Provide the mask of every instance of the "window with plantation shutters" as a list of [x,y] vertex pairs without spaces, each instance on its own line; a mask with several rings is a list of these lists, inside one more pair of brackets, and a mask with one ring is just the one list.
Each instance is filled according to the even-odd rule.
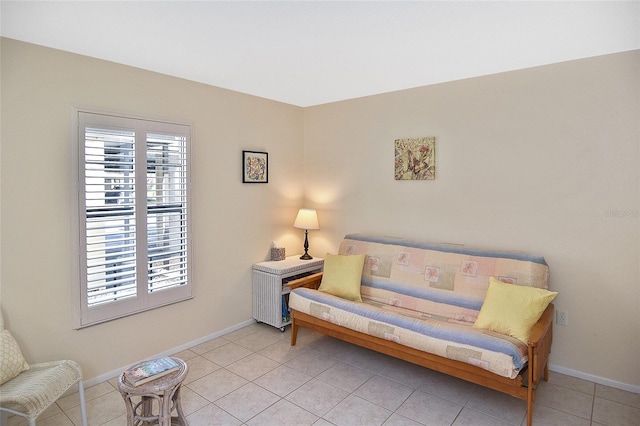
[[183,300],[192,297],[192,285],[190,281],[189,182],[188,168],[190,133],[190,126],[186,125],[89,112],[77,111],[77,138],[74,149],[77,155],[77,167],[74,171],[77,188],[75,201],[77,213],[77,264],[73,266],[78,272],[76,321],[78,328]]

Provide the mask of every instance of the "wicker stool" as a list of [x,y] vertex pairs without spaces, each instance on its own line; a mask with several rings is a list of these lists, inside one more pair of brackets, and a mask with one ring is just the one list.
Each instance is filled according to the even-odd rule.
[[[184,361],[178,358],[171,358],[182,366],[178,370],[166,375],[138,386],[132,386],[122,373],[118,381],[118,388],[125,402],[127,413],[127,426],[150,425],[168,426],[175,425],[188,426],[187,422],[181,407],[180,392],[181,384],[187,375],[188,367]],[[153,414],[154,404],[158,409],[158,414]],[[177,413],[177,417],[170,416],[174,409]]]

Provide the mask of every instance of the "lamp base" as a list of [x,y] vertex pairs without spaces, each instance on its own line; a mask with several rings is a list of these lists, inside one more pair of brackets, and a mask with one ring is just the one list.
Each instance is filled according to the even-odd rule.
[[309,260],[313,258],[308,254],[309,243],[308,242],[308,230],[305,230],[305,234],[304,249],[305,252],[304,253],[300,258],[302,260]]

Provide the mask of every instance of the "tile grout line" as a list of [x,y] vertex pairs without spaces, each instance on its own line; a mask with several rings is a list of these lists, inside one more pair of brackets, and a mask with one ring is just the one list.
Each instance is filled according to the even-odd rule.
[[596,390],[594,385],[594,392],[592,396],[591,410],[590,415],[590,425],[593,425],[594,421],[593,419],[595,407],[595,403],[596,395],[595,396]]

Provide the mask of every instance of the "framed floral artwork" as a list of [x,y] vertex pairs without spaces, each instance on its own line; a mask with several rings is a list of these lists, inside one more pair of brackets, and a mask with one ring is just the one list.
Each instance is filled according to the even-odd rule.
[[425,137],[421,138],[411,138],[395,140],[395,180],[434,180],[436,168],[435,165],[435,137]]
[[268,183],[268,152],[242,151],[243,183]]

